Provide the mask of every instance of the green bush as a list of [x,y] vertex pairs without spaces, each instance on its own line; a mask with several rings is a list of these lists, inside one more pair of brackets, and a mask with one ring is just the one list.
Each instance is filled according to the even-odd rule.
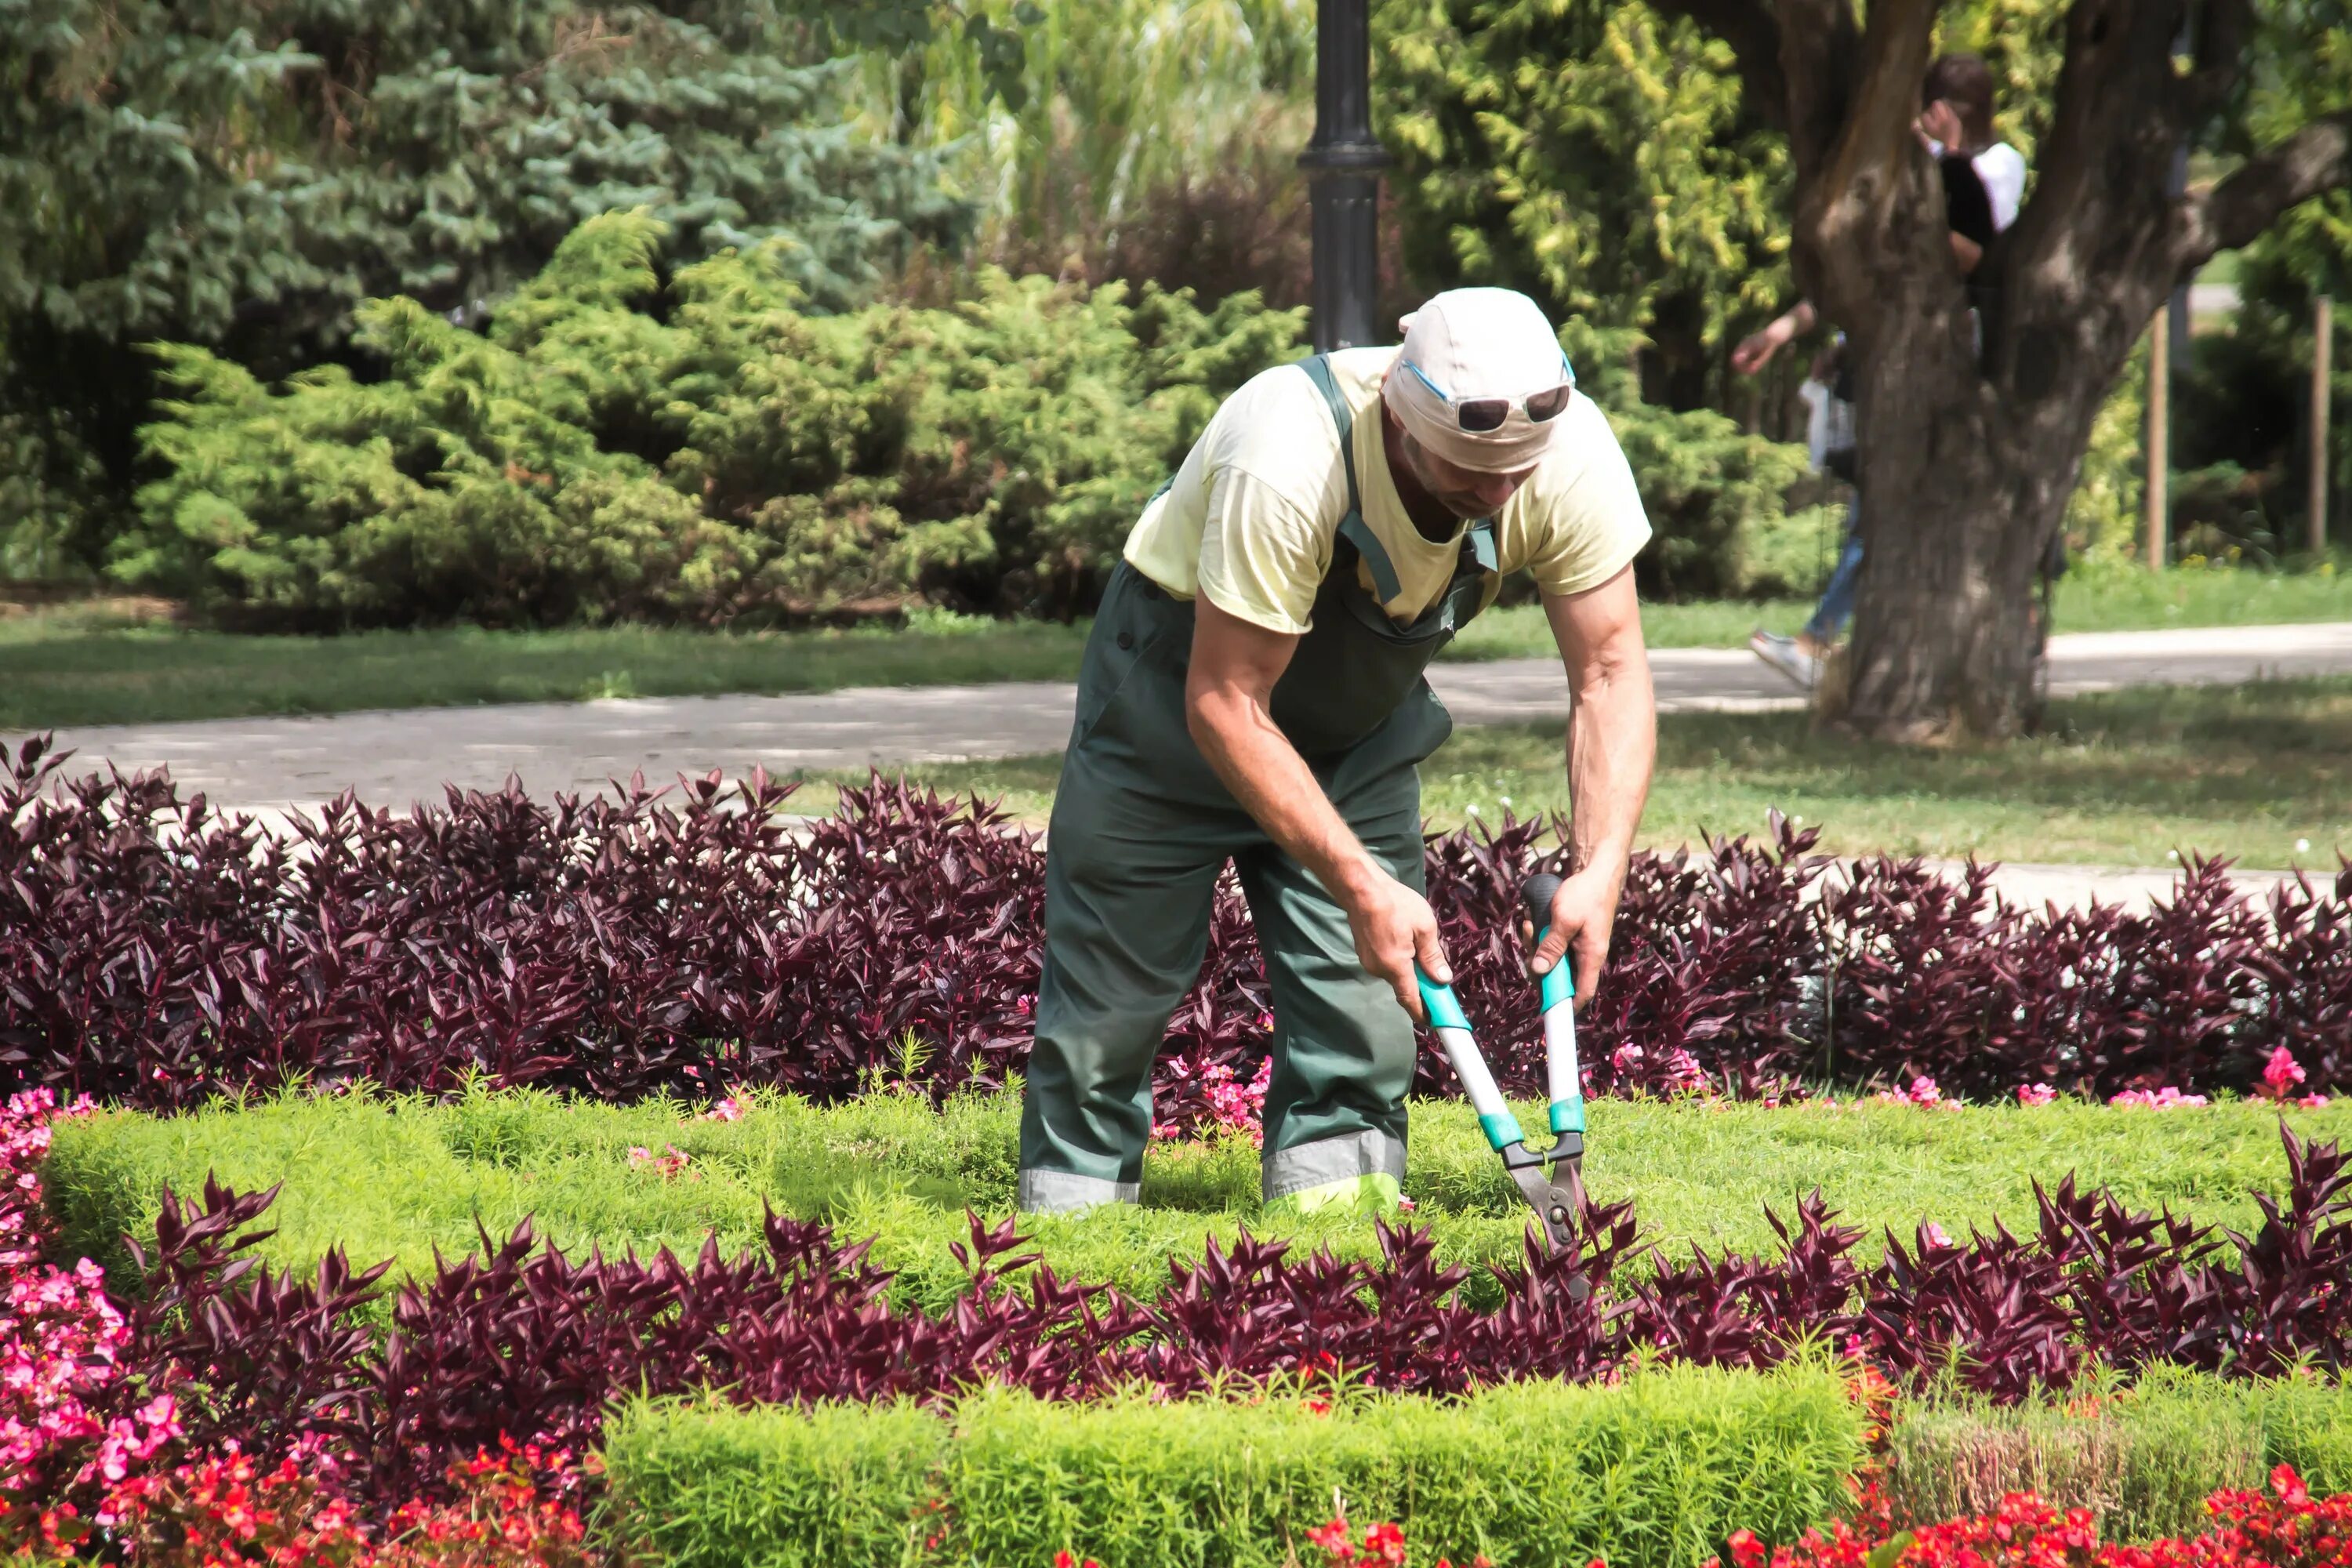
[[0,573],[93,574],[141,477],[131,436],[158,389],[137,345],[158,340],[207,344],[272,377],[343,358],[360,300],[398,292],[469,323],[500,306],[585,216],[643,205],[667,224],[666,260],[678,264],[780,236],[779,264],[828,310],[855,304],[922,247],[958,247],[971,231],[976,205],[949,191],[954,153],[851,131],[857,61],[822,62],[795,8],[491,0],[355,6],[335,0],[226,0],[193,8],[159,0],[60,0],[0,10],[0,57],[16,89],[0,104]]
[[2318,1492],[2352,1489],[2352,1391],[2312,1379],[2259,1382],[2229,1381],[2177,1368],[2152,1367],[2127,1389],[2076,1394],[2060,1402],[1997,1408],[1979,1401],[1948,1397],[1906,1404],[1888,1436],[1889,1494],[1898,1526],[1994,1511],[2005,1491],[2032,1490],[2060,1506],[2090,1508],[2106,1540],[2137,1542],[2201,1533],[2210,1521],[2203,1502],[2216,1489],[2260,1488],[2273,1465],[2292,1464]]
[[[1242,293],[1204,312],[1183,293],[1078,289],[982,270],[971,298],[937,309],[888,304],[837,316],[808,314],[777,244],[659,274],[663,226],[642,215],[614,214],[584,223],[478,333],[404,296],[359,306],[357,343],[385,373],[365,377],[340,364],[301,373],[274,389],[236,362],[188,343],[156,350],[175,397],[142,437],[162,476],[139,492],[140,522],[115,543],[111,571],[127,584],[187,598],[205,619],[239,625],[350,626],[468,619],[506,626],[637,618],[711,622],[869,611],[927,598],[969,610],[1066,615],[1088,606],[1137,512],[1234,387],[1299,352],[1303,311],[1270,311]],[[1669,412],[1643,404],[1626,363],[1632,334],[1570,323],[1564,334],[1586,390],[1607,407],[1636,474],[1658,540],[1639,567],[1648,586],[1676,593],[1782,587],[1837,523],[1832,508],[1789,514],[1783,498],[1807,471],[1800,449],[1747,435],[1718,414]]]
[[583,223],[478,334],[402,296],[361,305],[357,340],[385,374],[365,379],[339,365],[300,373],[276,391],[231,360],[186,343],[157,350],[178,396],[142,437],[164,476],[141,490],[139,525],[119,542],[111,570],[126,583],[183,596],[215,622],[342,626],[468,619],[511,625],[643,617],[709,621],[814,614],[902,601],[922,584],[979,608],[1066,610],[1090,590],[1141,500],[1184,452],[1225,392],[1296,351],[1302,313],[1263,311],[1243,295],[1205,314],[1181,295],[1069,289],[983,273],[976,299],[939,310],[882,306],[833,318],[808,314],[781,242],[656,275],[664,226],[641,214],[612,214]]
[[[918,1097],[883,1092],[829,1108],[761,1095],[734,1121],[700,1121],[679,1104],[583,1105],[533,1093],[478,1094],[447,1105],[352,1096],[297,1097],[170,1118],[110,1113],[58,1123],[44,1182],[67,1251],[121,1264],[121,1236],[149,1233],[163,1185],[194,1194],[208,1173],[244,1190],[284,1184],[262,1256],[304,1271],[337,1244],[359,1263],[391,1258],[412,1273],[478,1246],[477,1220],[497,1237],[531,1215],[540,1234],[569,1250],[696,1249],[713,1230],[728,1252],[757,1244],[765,1205],[872,1237],[898,1301],[944,1307],[967,1279],[948,1247],[966,1236],[966,1207],[992,1216],[1011,1213],[1018,1128],[1017,1095],[953,1100],[938,1111]],[[1678,1255],[1694,1246],[1774,1252],[1764,1205],[1787,1213],[1816,1186],[1864,1233],[1864,1256],[1925,1218],[1957,1233],[2002,1215],[2018,1224],[2032,1214],[2032,1183],[2073,1171],[2142,1208],[2167,1205],[2207,1222],[2257,1224],[2251,1194],[2284,1179],[2274,1110],[2250,1103],[2166,1115],[2084,1106],[1923,1112],[1901,1107],[1780,1108],[1604,1100],[1592,1106],[1588,1179],[1601,1200],[1634,1199],[1645,1236]],[[1355,1258],[1377,1255],[1371,1226],[1353,1215],[1272,1220],[1259,1215],[1257,1151],[1238,1136],[1217,1143],[1160,1143],[1147,1155],[1142,1206],[1025,1221],[1043,1256],[1066,1276],[1156,1295],[1168,1281],[1167,1259],[1196,1254],[1205,1235],[1232,1239],[1243,1227]],[[1405,1185],[1445,1261],[1470,1265],[1517,1257],[1525,1212],[1465,1105],[1416,1103]],[[2289,1113],[2299,1130],[2322,1138],[2352,1133],[2352,1104]],[[690,1162],[677,1180],[630,1163],[630,1150],[677,1148]],[[1493,1281],[1475,1267],[1465,1290],[1483,1302]]]
[[1790,164],[1784,143],[1746,111],[1731,49],[1685,17],[1665,17],[1646,5],[1576,0],[1384,0],[1373,9],[1386,142],[1395,153],[1398,220],[1409,264],[1434,284],[1497,283],[1528,290],[1552,310],[1609,330],[1638,331],[1643,363],[1643,396],[1666,409],[1725,408],[1731,401],[1727,346],[1784,308],[1792,297],[1783,226]]
[[1352,1522],[1401,1521],[1419,1561],[1486,1555],[1500,1567],[1605,1558],[1616,1568],[1682,1568],[1712,1556],[1733,1528],[1787,1541],[1844,1503],[1844,1479],[1863,1457],[1861,1417],[1835,1375],[1815,1367],[1763,1376],[1681,1370],[1641,1372],[1615,1386],[1511,1384],[1448,1403],[1391,1397],[1343,1399],[1326,1415],[1293,1400],[1153,1404],[1140,1397],[1073,1407],[995,1390],[968,1398],[942,1419],[908,1407],[740,1410],[708,1402],[636,1405],[607,1430],[605,1461],[613,1489],[612,1524],[668,1568],[916,1560],[934,1536],[953,1562],[1036,1568],[1060,1549],[1126,1568],[1201,1563],[1278,1564],[1314,1555],[1304,1536],[1343,1506]]

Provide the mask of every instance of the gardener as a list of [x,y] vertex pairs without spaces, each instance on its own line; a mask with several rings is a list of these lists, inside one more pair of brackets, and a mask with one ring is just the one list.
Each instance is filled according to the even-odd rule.
[[1424,889],[1417,765],[1448,737],[1452,720],[1422,677],[1433,656],[1494,598],[1504,573],[1531,570],[1575,695],[1568,731],[1571,868],[1531,966],[1540,973],[1570,950],[1580,996],[1589,995],[1604,955],[1654,752],[1654,709],[1629,564],[1650,533],[1631,472],[1604,416],[1575,384],[1554,331],[1530,299],[1504,289],[1440,293],[1407,321],[1402,347],[1351,349],[1260,374],[1230,397],[1130,532],[1089,638],[1047,842],[1046,945],[1022,1126],[1019,1205],[1035,1213],[1134,1200],[1151,1120],[1150,1068],[1172,1007],[1199,973],[1220,869],[1232,859],[1252,911],[1272,986],[1274,1069],[1265,1108],[1264,1195],[1297,1209],[1399,1195],[1419,1000],[1412,967],[1452,978]]

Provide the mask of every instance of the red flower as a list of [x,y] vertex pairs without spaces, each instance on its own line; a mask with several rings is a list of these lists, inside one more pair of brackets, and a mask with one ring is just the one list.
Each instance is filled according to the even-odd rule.
[[1321,1548],[1334,1563],[1349,1563],[1357,1554],[1357,1549],[1350,1537],[1350,1530],[1343,1517],[1339,1517],[1324,1526],[1307,1531],[1308,1542]]

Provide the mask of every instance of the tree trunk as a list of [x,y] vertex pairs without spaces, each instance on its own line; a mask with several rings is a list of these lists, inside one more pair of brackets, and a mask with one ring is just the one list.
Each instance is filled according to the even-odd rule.
[[[2289,205],[2352,181],[2352,110],[2321,116],[2260,153],[2206,192],[2175,192],[2169,179],[2180,145],[2231,105],[2246,68],[2254,0],[2068,0],[2064,53],[2025,207],[1964,284],[1950,247],[1939,173],[1913,131],[1937,15],[1935,0],[1869,0],[1866,26],[1854,0],[1660,0],[1728,42],[1757,105],[1787,131],[1795,176],[1791,258],[1800,286],[1823,319],[1847,331],[1858,374],[1859,529],[1865,552],[1845,677],[1824,690],[1824,709],[1870,733],[1916,742],[1959,731],[2008,737],[2031,725],[2037,692],[2036,567],[2060,527],[2095,416],[2142,328],[2176,283],[2218,250],[2247,243]],[[2193,9],[2196,48],[2184,62],[2175,49]]]
[[1913,742],[1936,741],[1958,731],[2002,738],[2031,730],[2038,715],[2036,568],[2062,524],[2084,437],[2047,424],[2023,427],[1967,409],[1936,410],[1928,398],[1910,403],[1906,425],[1883,424],[1870,451],[1859,522],[1865,555],[1840,713],[1853,727],[1880,737]]

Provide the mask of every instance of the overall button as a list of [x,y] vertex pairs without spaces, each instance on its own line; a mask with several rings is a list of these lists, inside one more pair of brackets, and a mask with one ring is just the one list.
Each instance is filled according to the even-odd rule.
[[1134,639],[1132,634],[1127,631],[1121,631],[1117,635],[1116,641],[1118,647],[1122,650],[1132,649]]

